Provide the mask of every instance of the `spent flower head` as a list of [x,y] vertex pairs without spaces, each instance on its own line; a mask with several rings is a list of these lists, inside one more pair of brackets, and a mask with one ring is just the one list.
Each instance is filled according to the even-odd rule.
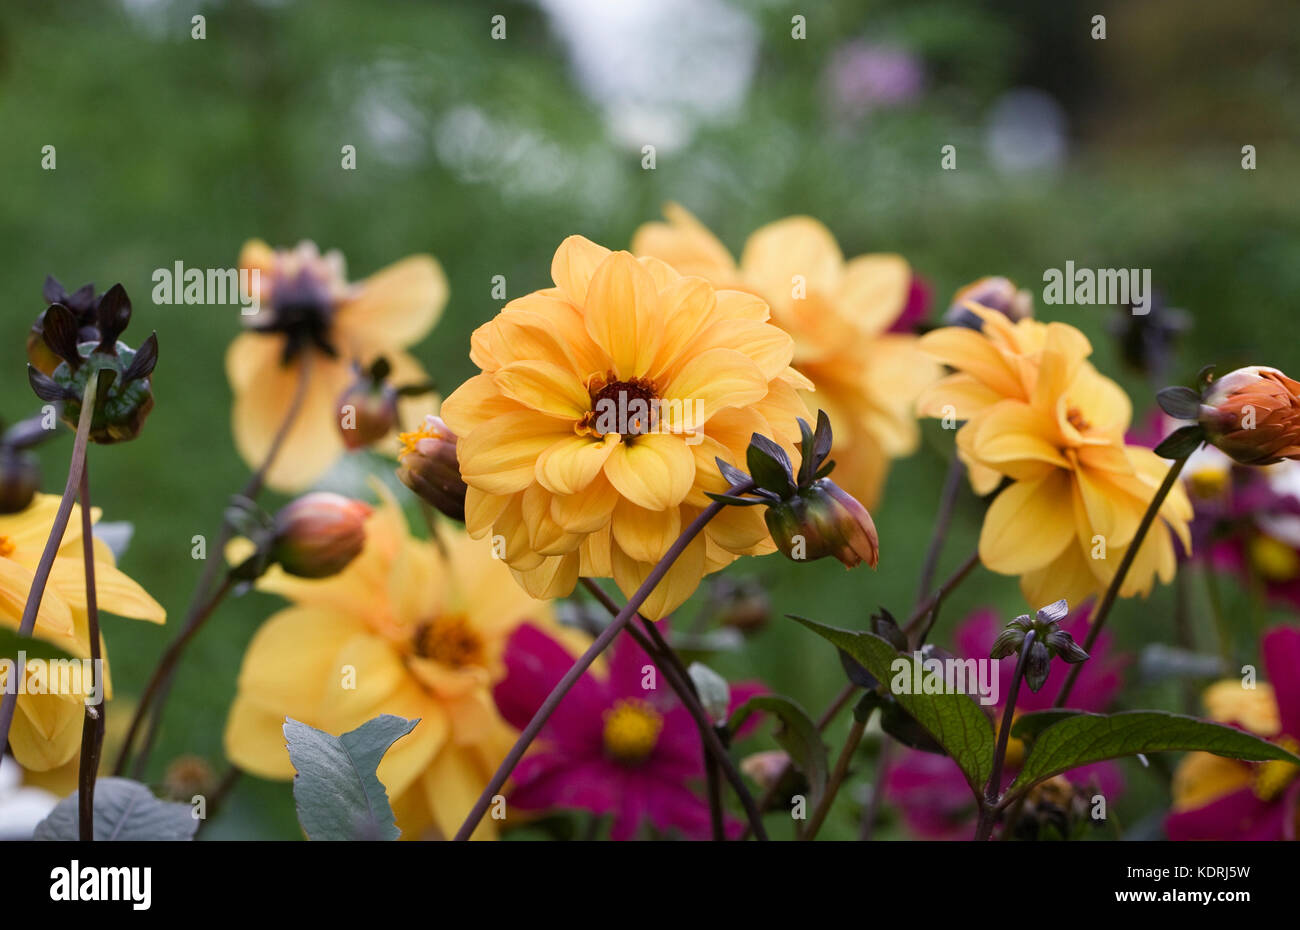
[[83,314],[60,303],[50,305],[41,317],[41,337],[47,349],[61,361],[48,375],[33,363],[28,368],[30,385],[41,400],[63,402],[62,417],[74,429],[80,416],[83,397],[91,378],[99,379],[90,433],[91,441],[107,444],[132,439],[137,436],[154,404],[150,377],[157,362],[158,348],[156,332],[151,334],[136,350],[118,339],[129,325],[132,303],[121,284],[115,284],[94,304],[94,327],[86,327]]
[[[1069,611],[1067,600],[1061,599],[1038,610],[1034,616],[1022,615],[1012,620],[994,642],[990,655],[994,659],[1000,659],[1023,650],[1026,640],[1030,639],[1030,652],[1025,663],[1025,679],[1033,692],[1039,691],[1046,682],[1050,669],[1050,660],[1056,656],[1071,665],[1087,660],[1090,656],[1061,626]],[[1031,631],[1035,636],[1029,638]]]

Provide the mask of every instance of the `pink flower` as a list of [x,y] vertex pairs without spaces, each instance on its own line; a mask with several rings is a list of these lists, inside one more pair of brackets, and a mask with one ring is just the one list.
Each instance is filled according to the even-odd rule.
[[[628,841],[646,824],[663,834],[677,833],[688,839],[708,839],[711,834],[708,804],[689,784],[703,781],[704,771],[700,734],[687,710],[678,701],[648,655],[629,636],[620,636],[608,652],[608,675],[585,674],[564,699],[538,737],[536,747],[515,769],[509,803],[520,810],[575,809],[613,816],[611,838]],[[512,635],[505,652],[506,677],[494,688],[498,708],[509,724],[522,729],[573,663],[573,657],[552,639],[533,626],[523,625]],[[731,687],[731,709],[765,689],[758,684],[736,684]],[[740,824],[729,817],[728,834],[739,835]]]
[[[1170,840],[1296,840],[1300,808],[1300,767],[1282,760],[1252,764],[1202,753],[1191,753],[1181,763],[1174,779],[1174,810],[1166,819],[1166,832]],[[1300,627],[1290,626],[1268,630],[1261,642],[1261,653],[1269,684],[1259,684],[1254,690],[1242,689],[1239,682],[1220,682],[1210,716],[1251,730],[1295,752],[1300,746]]]
[[[885,781],[886,796],[897,803],[908,829],[925,839],[971,839],[977,809],[970,789],[956,764],[949,757],[908,749],[892,766]],[[1102,633],[1091,650],[1091,658],[1084,663],[1068,703],[1070,708],[1088,711],[1103,711],[1120,689],[1124,659],[1112,654],[1109,634]],[[987,658],[994,640],[1005,625],[993,609],[982,609],[971,614],[956,630],[956,654],[960,657]],[[1104,762],[1073,769],[1064,776],[1076,786],[1093,786],[1110,800],[1123,791],[1122,775],[1114,763]],[[1067,677],[1060,666],[1054,668],[1043,688],[1037,694],[1022,686],[1017,702],[1016,714],[1050,709]],[[1000,661],[995,724],[1000,717],[1014,672],[1016,656],[1011,655]],[[1083,608],[1066,619],[1060,626],[1081,643],[1087,635],[1090,608]],[[1009,783],[1018,767],[1020,749],[1015,740],[1010,746],[1005,780]]]

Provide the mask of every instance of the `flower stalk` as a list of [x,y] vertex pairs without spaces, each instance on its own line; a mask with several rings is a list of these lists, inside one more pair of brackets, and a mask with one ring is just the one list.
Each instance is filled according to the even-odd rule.
[[[1190,451],[1173,461],[1162,483],[1147,508],[1132,540],[1122,558],[1118,569],[1106,591],[1091,624],[1083,645],[1085,651],[1091,653],[1128,573],[1149,530],[1155,520],[1164,501],[1176,483],[1190,453]],[[1082,664],[1075,664],[1070,670],[1062,688],[1054,703],[1055,709],[1064,707],[1082,669]]]
[[974,837],[978,841],[986,841],[990,839],[999,810],[998,806],[1002,775],[1019,689],[1032,653],[1037,634],[1033,628],[1024,635],[1006,704],[1004,708],[993,760],[992,771],[980,804],[980,813]]
[[78,808],[79,838],[83,841],[94,841],[94,793],[106,724],[106,700],[103,700],[105,683],[102,674],[102,655],[94,563],[93,531],[89,485],[89,467],[87,459],[83,464],[79,487],[81,513],[84,575],[91,660],[91,692],[102,698],[97,705],[85,704],[78,783]]
[[[726,502],[714,501],[689,524],[611,622],[557,684],[534,715],[484,789],[455,836],[455,841],[467,841],[488,808],[543,727],[567,694],[586,671],[636,615],[638,610],[690,543],[725,506]],[[753,482],[729,489],[728,493],[743,494],[753,489]]]
[[[126,736],[115,763],[114,775],[124,775],[138,733],[152,704],[156,704],[144,743],[132,769],[137,778],[141,776],[157,737],[165,706],[170,693],[174,671],[186,646],[234,586],[234,580],[228,575],[221,583],[216,582],[218,573],[225,564],[224,549],[235,531],[227,511],[223,518],[217,541],[192,596],[181,631],[168,647],[134,713]],[[294,398],[263,462],[239,493],[239,497],[252,502],[260,494],[267,475],[279,454],[297,418],[305,399],[310,378],[310,353],[304,353],[299,369],[299,376]]]
[[[31,636],[47,583],[70,518],[72,506],[81,482],[86,463],[89,438],[96,404],[99,378],[92,378],[87,381],[82,399],[65,488],[45,546],[35,572],[18,630],[20,636]],[[18,688],[6,692],[0,705],[0,747],[6,745],[16,707]],[[22,664],[15,666],[14,673],[19,681],[26,674]]]

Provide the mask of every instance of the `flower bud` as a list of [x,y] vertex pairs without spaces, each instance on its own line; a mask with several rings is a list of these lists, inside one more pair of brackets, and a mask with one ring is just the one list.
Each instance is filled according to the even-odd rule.
[[329,492],[313,492],[298,498],[282,509],[274,518],[274,533],[270,551],[271,559],[292,575],[309,578],[324,578],[341,572],[362,550],[366,539],[365,522],[372,510],[367,504]]
[[1198,421],[1204,430],[1208,440],[1236,461],[1248,465],[1268,465],[1287,458],[1300,458],[1300,384],[1276,369],[1260,366],[1253,366],[1235,370],[1211,383],[1201,403]]
[[946,324],[964,326],[978,330],[982,328],[982,320],[969,309],[969,304],[977,304],[982,307],[1002,313],[1014,322],[1034,316],[1034,304],[1032,295],[1029,291],[1017,288],[1012,281],[1004,277],[984,277],[958,290],[944,318]]
[[457,437],[438,416],[428,415],[420,430],[399,434],[403,448],[399,454],[398,477],[407,487],[446,516],[463,522],[467,488],[460,474],[456,449]]
[[22,511],[30,504],[39,488],[40,474],[36,458],[31,454],[6,445],[0,447],[0,514],[13,514]]
[[340,399],[338,412],[341,436],[346,447],[351,450],[367,447],[384,438],[395,426],[397,417],[396,393],[390,386],[376,390],[366,382],[359,382],[347,390]]
[[879,541],[874,522],[865,507],[828,478],[821,478],[780,503],[769,507],[765,513],[765,520],[774,541],[783,554],[795,561],[810,561],[833,555],[850,569],[865,561],[873,570],[878,565]]

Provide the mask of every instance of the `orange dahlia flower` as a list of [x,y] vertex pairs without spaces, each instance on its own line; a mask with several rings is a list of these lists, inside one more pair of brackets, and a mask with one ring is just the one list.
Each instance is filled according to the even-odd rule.
[[683,274],[698,275],[721,287],[742,289],[759,295],[771,306],[772,322],[790,334],[795,342],[794,366],[811,380],[817,392],[815,406],[825,410],[835,426],[836,482],[870,508],[878,501],[891,459],[912,454],[920,440],[913,405],[920,391],[939,376],[939,367],[917,348],[915,335],[889,331],[906,308],[913,275],[909,265],[900,255],[870,254],[846,260],[832,234],[814,218],[796,216],[776,221],[755,231],[746,242],[739,264],[713,234],[683,207],[669,203],[664,211],[668,221],[647,223],[634,233],[632,252],[662,258]]
[[[460,470],[467,487],[466,526],[475,537],[491,534],[496,548],[528,591],[539,598],[567,595],[580,575],[613,578],[624,594],[631,595],[691,519],[710,503],[705,492],[726,490],[714,458],[739,464],[755,431],[777,439],[793,454],[799,437],[797,417],[810,418],[796,391],[810,384],[789,366],[794,349],[790,336],[768,322],[769,307],[753,294],[715,288],[702,278],[684,276],[662,261],[610,250],[574,235],[556,251],[550,272],[556,286],[514,300],[473,334],[471,358],[483,372],[460,386],[442,405],[442,417],[457,436]],[[684,601],[706,573],[720,569],[740,555],[774,550],[760,514],[749,508],[726,508],[686,550],[641,609],[646,616],[661,617]]]

